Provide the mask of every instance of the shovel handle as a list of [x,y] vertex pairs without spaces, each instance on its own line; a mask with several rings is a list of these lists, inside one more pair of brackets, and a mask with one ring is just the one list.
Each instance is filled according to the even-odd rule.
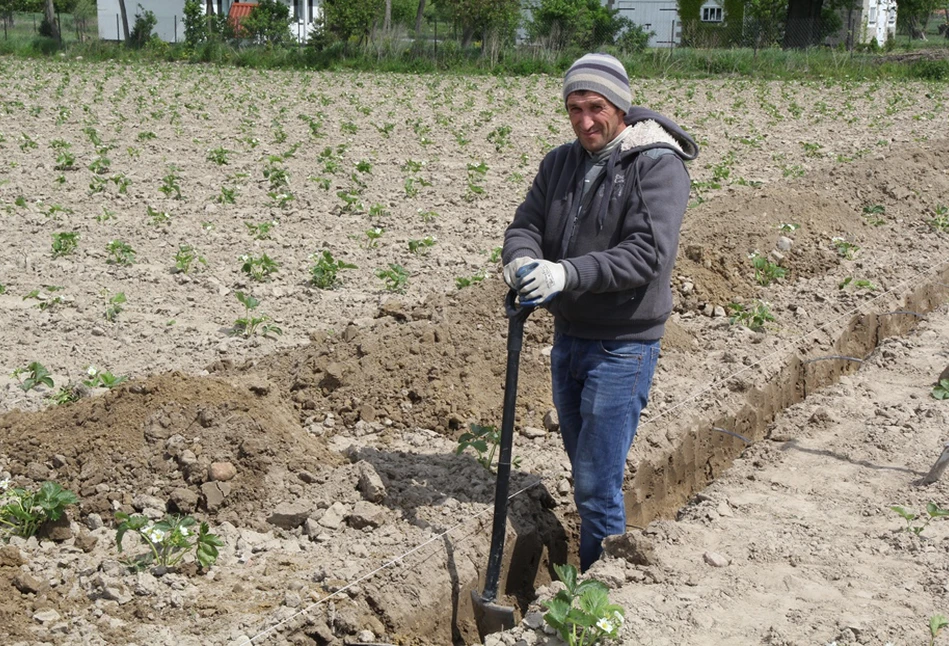
[[516,290],[510,290],[505,299],[505,310],[508,320],[507,360],[501,431],[499,444],[500,452],[498,461],[491,546],[482,599],[486,602],[492,602],[496,599],[505,539],[508,497],[512,455],[512,451],[520,352],[522,347],[524,323],[534,308],[521,306],[516,300],[517,294]]

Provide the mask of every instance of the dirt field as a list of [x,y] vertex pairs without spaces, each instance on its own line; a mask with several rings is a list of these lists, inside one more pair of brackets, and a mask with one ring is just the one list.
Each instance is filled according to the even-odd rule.
[[[262,72],[183,66],[141,67],[0,59],[3,245],[0,255],[0,322],[9,341],[0,347],[0,476],[28,489],[53,478],[81,497],[55,540],[11,539],[0,555],[0,623],[10,644],[479,644],[467,601],[487,561],[494,479],[469,454],[456,456],[457,439],[470,423],[500,424],[506,332],[496,247],[545,150],[572,138],[559,98],[559,79]],[[632,453],[627,491],[630,531],[590,573],[609,583],[627,615],[621,642],[631,644],[927,644],[930,616],[949,612],[949,527],[937,519],[918,537],[889,506],[947,505],[947,484],[918,485],[946,442],[947,403],[929,395],[949,357],[949,158],[947,85],[727,82],[634,81],[634,102],[674,116],[701,145],[675,278],[676,303],[647,412]],[[575,560],[577,518],[557,430],[548,427],[550,318],[538,312],[527,322],[519,401],[505,590],[529,621],[486,644],[557,644],[535,622],[534,594],[550,594],[551,564]],[[206,519],[225,544],[214,568],[131,572],[124,561],[146,549],[129,534],[117,553],[113,514],[118,511],[160,517],[167,510]],[[82,400],[56,406],[49,400],[88,379],[88,366],[130,379],[112,389],[81,387]],[[23,391],[12,373],[36,360],[48,369],[56,386]],[[774,318],[757,331],[729,320],[735,303],[753,312],[760,302]],[[313,284],[333,271],[312,271],[325,250],[342,263],[332,289]],[[751,263],[755,252],[787,272],[765,286]],[[253,334],[234,333],[237,318],[264,318]],[[238,292],[258,298],[258,309],[244,311]]]

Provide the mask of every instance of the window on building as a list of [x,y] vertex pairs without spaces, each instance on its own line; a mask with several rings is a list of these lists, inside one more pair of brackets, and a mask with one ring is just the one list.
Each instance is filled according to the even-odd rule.
[[702,8],[702,15],[701,20],[704,22],[723,22],[723,12],[722,7],[714,6],[706,6]]
[[869,11],[869,15],[868,22],[872,24],[876,22],[877,14],[877,9],[875,6],[871,6]]

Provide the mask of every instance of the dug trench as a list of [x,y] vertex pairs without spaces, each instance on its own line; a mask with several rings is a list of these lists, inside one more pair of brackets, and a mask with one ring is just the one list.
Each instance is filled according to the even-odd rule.
[[[219,360],[202,376],[171,373],[140,379],[78,402],[33,413],[15,411],[0,418],[0,467],[23,486],[53,478],[81,497],[66,526],[50,533],[54,541],[15,543],[23,553],[56,554],[58,585],[33,585],[23,579],[22,554],[5,551],[0,560],[0,588],[17,587],[0,606],[0,618],[14,642],[36,636],[34,613],[51,608],[109,644],[128,639],[134,624],[146,644],[170,630],[180,643],[352,643],[367,629],[377,642],[423,645],[475,641],[468,591],[480,588],[488,551],[494,478],[469,454],[455,455],[457,440],[469,423],[499,424],[504,377],[503,283],[496,278],[452,294],[434,294],[419,304],[385,300],[371,323],[352,323],[335,334],[313,333],[310,344],[236,365]],[[626,491],[630,527],[643,527],[656,518],[672,516],[752,442],[763,439],[782,410],[853,370],[888,336],[903,334],[949,295],[944,234],[929,227],[925,201],[897,191],[887,180],[864,186],[861,179],[881,173],[880,163],[871,160],[836,169],[829,176],[725,196],[689,210],[675,280],[677,307],[667,332],[653,393],[632,453]],[[550,318],[539,314],[528,321],[521,369],[515,454],[521,461],[513,476],[509,525],[502,586],[505,601],[524,609],[535,588],[550,581],[551,565],[574,559],[577,519],[570,497],[569,473],[549,411]],[[162,577],[179,595],[168,600],[147,575],[123,570],[108,530],[115,511],[189,513],[209,522],[226,542],[211,573],[187,570]],[[773,248],[780,224],[791,220],[803,226],[779,261],[790,270],[787,279],[769,287],[758,286],[746,259],[750,250]],[[946,144],[932,152],[910,147],[889,163],[939,195],[949,195],[949,180],[941,170]],[[767,296],[780,323],[765,333],[732,324],[715,307]],[[858,263],[842,258],[827,241],[835,232],[854,232],[864,252]],[[884,203],[893,221],[883,229],[866,225],[859,204]],[[880,294],[840,289],[843,279],[857,271],[880,285]]]

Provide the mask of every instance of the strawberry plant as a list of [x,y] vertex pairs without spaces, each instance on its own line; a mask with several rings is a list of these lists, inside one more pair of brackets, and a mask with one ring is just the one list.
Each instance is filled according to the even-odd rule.
[[68,506],[78,502],[77,496],[57,483],[49,481],[43,483],[38,491],[32,492],[22,488],[9,489],[9,480],[0,480],[0,530],[0,534],[12,535],[27,538],[36,534],[42,525],[47,522],[54,522],[63,516]]
[[406,289],[409,275],[407,271],[401,265],[390,263],[387,269],[380,269],[376,271],[376,276],[382,280],[387,291],[399,293],[404,293]]
[[106,249],[108,254],[107,263],[128,266],[134,263],[136,254],[134,250],[129,244],[119,240],[112,240],[107,244]]
[[110,322],[114,322],[123,310],[126,299],[124,292],[120,292],[107,299],[106,305],[107,305],[104,315],[105,319]]
[[260,257],[255,257],[246,253],[238,258],[242,262],[241,271],[256,281],[261,281],[268,280],[270,276],[278,271],[279,265],[264,252]]
[[[21,383],[17,384],[22,391],[27,392],[42,385],[50,388],[54,388],[54,383],[47,369],[40,362],[33,361],[24,368],[16,368],[11,375]],[[27,376],[21,379],[22,374]]]
[[150,550],[145,556],[134,561],[133,565],[138,567],[151,564],[170,568],[181,562],[185,555],[194,549],[196,561],[205,569],[209,568],[215,563],[223,543],[219,537],[211,533],[207,523],[202,523],[195,528],[196,522],[191,516],[166,516],[163,520],[155,522],[142,515],[131,515],[121,512],[116,512],[115,519],[120,522],[116,529],[116,545],[119,552],[123,551],[122,541],[126,533],[130,531],[139,535]]
[[616,639],[625,620],[623,607],[609,603],[607,586],[601,582],[593,579],[588,579],[578,582],[578,573],[575,567],[569,564],[559,565],[554,564],[554,569],[565,588],[557,593],[556,597],[542,604],[549,610],[544,616],[545,622],[554,629],[569,646],[591,646],[605,639]]
[[311,258],[316,262],[310,268],[311,277],[309,282],[319,289],[334,289],[339,283],[339,272],[348,269],[357,269],[356,265],[348,263],[335,259],[329,250],[325,250],[320,254],[314,254]]
[[75,232],[60,232],[52,235],[53,240],[52,245],[52,255],[54,258],[68,255],[73,253],[76,249],[79,238],[79,233]]
[[235,296],[241,304],[244,305],[245,311],[244,316],[235,320],[232,330],[232,334],[241,334],[246,337],[252,336],[259,331],[265,336],[271,334],[282,335],[282,329],[268,322],[272,320],[268,315],[254,316],[253,313],[259,305],[259,300],[248,294],[238,291]]

